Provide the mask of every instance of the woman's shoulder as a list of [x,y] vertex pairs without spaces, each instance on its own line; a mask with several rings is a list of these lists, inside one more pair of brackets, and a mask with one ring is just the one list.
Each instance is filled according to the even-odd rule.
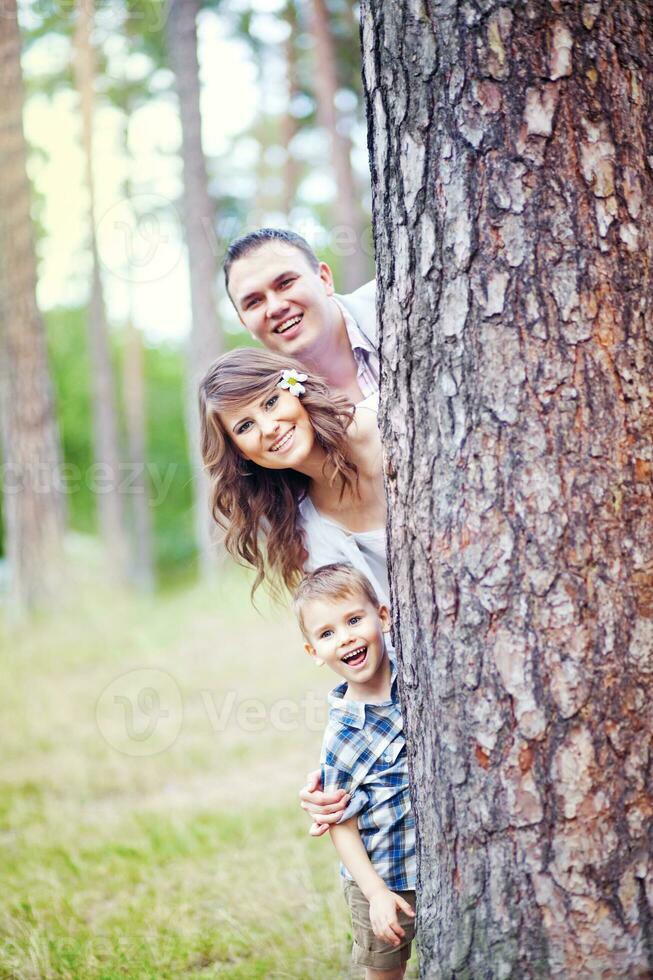
[[351,444],[355,454],[363,452],[367,457],[371,449],[380,448],[380,437],[378,427],[378,396],[371,396],[356,405],[353,422],[349,435]]

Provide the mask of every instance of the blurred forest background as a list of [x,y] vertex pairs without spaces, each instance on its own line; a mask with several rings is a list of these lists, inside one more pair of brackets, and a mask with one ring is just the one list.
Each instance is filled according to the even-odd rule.
[[357,287],[373,275],[366,139],[361,90],[357,7],[351,0],[221,0],[212,2],[30,0],[19,5],[25,94],[24,117],[37,263],[37,300],[44,322],[61,448],[58,470],[69,530],[102,538],[114,578],[142,588],[186,582],[211,565],[198,460],[193,452],[196,377],[220,350],[249,343],[224,292],[220,267],[226,244],[237,236],[264,224],[291,227],[303,234],[333,269],[340,292]]
[[196,378],[221,350],[249,343],[224,292],[220,264],[228,241],[265,223],[293,227],[332,265],[341,292],[360,285],[372,275],[366,140],[361,97],[357,8],[350,0],[170,0],[29,0],[4,0],[0,14],[0,395],[3,509],[0,557],[0,979],[83,978],[332,977],[349,975],[349,931],[330,841],[309,839],[296,792],[318,760],[330,679],[303,656],[299,633],[283,607],[249,601],[249,577],[211,551],[206,493],[197,450]]

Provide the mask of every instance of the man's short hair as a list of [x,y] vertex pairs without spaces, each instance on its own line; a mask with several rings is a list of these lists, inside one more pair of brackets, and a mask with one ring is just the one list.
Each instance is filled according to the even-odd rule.
[[320,262],[310,245],[302,236],[290,230],[264,227],[237,238],[228,246],[223,264],[227,292],[229,292],[229,276],[232,265],[237,261],[269,242],[282,242],[295,248],[303,253],[315,273],[319,270]]
[[303,634],[307,635],[303,616],[303,610],[307,602],[316,599],[340,599],[362,593],[377,610],[381,604],[371,581],[362,573],[349,563],[333,563],[322,566],[304,577],[293,594],[293,608]]

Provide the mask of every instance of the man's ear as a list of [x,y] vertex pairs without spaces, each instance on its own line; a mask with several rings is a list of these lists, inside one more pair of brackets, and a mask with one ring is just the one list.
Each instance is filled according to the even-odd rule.
[[319,268],[319,276],[325,286],[325,293],[330,296],[335,293],[335,289],[332,271],[326,262],[321,262]]
[[311,656],[315,663],[319,666],[324,666],[324,661],[320,658],[319,658],[315,649],[307,641],[304,645],[305,652]]
[[380,605],[379,607],[378,614],[383,633],[390,633],[391,629],[391,621],[389,609],[386,605]]

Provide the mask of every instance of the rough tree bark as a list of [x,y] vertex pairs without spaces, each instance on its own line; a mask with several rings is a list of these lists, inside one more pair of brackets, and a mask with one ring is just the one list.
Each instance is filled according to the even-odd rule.
[[2,95],[0,102],[0,408],[3,454],[3,507],[12,609],[18,616],[52,598],[59,580],[64,514],[63,498],[59,489],[61,450],[48,363],[44,327],[36,302],[36,263],[31,216],[31,193],[26,171],[26,148],[22,120],[24,93],[20,62],[21,44],[15,0],[9,0],[0,19],[0,80]]
[[337,108],[335,103],[338,87],[336,52],[329,21],[329,11],[325,0],[311,0],[311,30],[315,44],[316,66],[314,79],[318,121],[328,134],[331,150],[331,158],[337,189],[333,212],[338,227],[343,230],[334,237],[346,250],[343,266],[343,290],[348,292],[357,288],[368,279],[369,271],[363,247],[364,232],[362,212],[351,161],[351,146],[349,138],[339,130]]
[[82,135],[85,165],[85,178],[88,196],[89,242],[92,262],[88,316],[89,351],[92,369],[91,388],[93,412],[94,459],[99,472],[98,490],[96,494],[100,532],[112,575],[116,582],[124,582],[128,579],[129,545],[126,531],[124,502],[121,493],[121,471],[115,388],[96,232],[96,204],[93,151],[94,90],[96,69],[92,35],[95,16],[95,0],[76,0],[75,57],[74,61],[75,79],[80,98]]
[[373,182],[383,374],[381,422],[387,455],[392,593],[418,825],[422,976],[444,978],[633,978],[653,975],[653,899],[651,764],[653,727],[652,354],[653,285],[653,16],[650,2],[590,3],[417,0],[401,4],[362,0],[362,32]]
[[186,418],[190,456],[194,470],[195,504],[195,523],[201,568],[205,574],[214,568],[216,557],[209,503],[209,486],[202,467],[199,449],[199,420],[197,408],[197,391],[199,383],[208,366],[222,351],[222,340],[216,310],[215,285],[216,265],[211,243],[213,239],[213,205],[209,194],[206,164],[201,138],[200,88],[196,23],[202,0],[170,0],[167,26],[168,44],[178,97],[182,130],[182,147],[184,198],[184,221],[190,273],[192,323],[188,351]]

